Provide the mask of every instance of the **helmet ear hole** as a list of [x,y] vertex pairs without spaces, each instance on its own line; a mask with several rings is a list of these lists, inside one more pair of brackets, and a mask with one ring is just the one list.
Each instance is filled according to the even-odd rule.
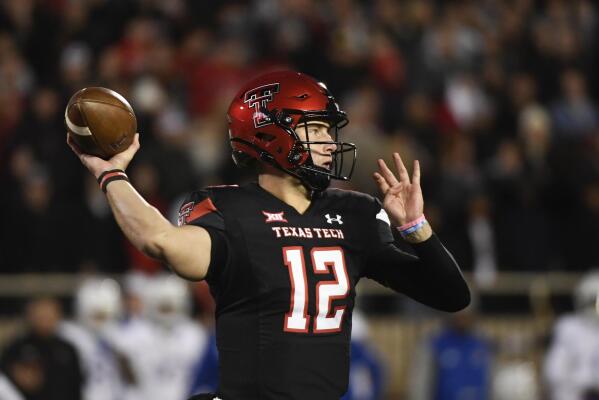
[[294,119],[289,113],[285,111],[278,112],[277,113],[275,109],[275,120],[277,125],[282,126],[280,127],[288,128],[292,127],[293,123],[294,123]]
[[253,162],[255,160],[253,157],[246,153],[242,151],[238,150],[234,150],[232,153],[232,158],[234,162],[237,166],[244,167],[250,166]]
[[306,160],[307,156],[307,152],[304,147],[300,144],[296,144],[290,151],[288,155],[288,161],[293,165],[297,166],[301,164]]

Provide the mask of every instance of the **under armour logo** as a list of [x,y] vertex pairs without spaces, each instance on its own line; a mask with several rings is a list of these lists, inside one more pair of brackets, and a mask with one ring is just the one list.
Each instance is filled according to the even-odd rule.
[[336,222],[340,224],[341,226],[343,223],[344,222],[340,219],[342,218],[341,216],[337,214],[335,218],[331,217],[330,214],[326,214],[325,217],[327,221],[327,223],[331,224],[334,222]]
[[273,100],[274,94],[279,92],[279,83],[272,83],[255,88],[245,93],[244,97],[244,101],[250,108],[254,107],[255,111],[253,117],[255,128],[257,128],[274,123],[269,116],[268,116],[262,111],[267,109],[267,104]]
[[271,213],[264,211],[261,212],[266,216],[266,220],[265,221],[266,223],[277,222],[288,222],[284,217],[284,212],[275,213]]

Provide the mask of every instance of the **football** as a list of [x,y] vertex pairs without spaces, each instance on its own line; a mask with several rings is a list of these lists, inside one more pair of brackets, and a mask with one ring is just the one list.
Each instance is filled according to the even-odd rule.
[[84,153],[107,159],[127,149],[132,142],[137,128],[137,122],[133,109],[125,98],[113,90],[101,87],[88,87],[80,90],[73,95],[66,106],[65,115],[65,123],[69,134]]

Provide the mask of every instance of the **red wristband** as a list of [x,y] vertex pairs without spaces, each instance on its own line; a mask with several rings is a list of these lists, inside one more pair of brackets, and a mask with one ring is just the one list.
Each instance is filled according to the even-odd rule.
[[113,181],[120,180],[124,180],[128,182],[129,180],[126,174],[123,170],[117,169],[112,170],[104,171],[97,179],[101,189],[106,194],[106,188],[109,183]]

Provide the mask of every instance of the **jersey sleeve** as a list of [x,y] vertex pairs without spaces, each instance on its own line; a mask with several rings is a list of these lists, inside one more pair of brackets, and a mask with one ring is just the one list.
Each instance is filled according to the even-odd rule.
[[372,235],[376,241],[369,246],[368,264],[363,275],[432,308],[445,311],[457,311],[467,306],[470,301],[470,295],[468,287],[454,258],[444,246],[435,234],[425,241],[411,246],[415,254],[411,254],[399,248],[394,240],[389,219],[380,202],[375,198],[373,208],[369,215],[374,217],[376,235]]
[[[368,264],[365,271],[364,276],[377,281],[385,286],[390,287],[390,284],[380,272],[381,270],[380,266],[381,262],[386,265],[390,263],[394,264],[401,263],[409,263],[417,261],[418,257],[401,249],[396,246],[395,239],[392,232],[391,223],[387,213],[378,199],[372,197],[367,212],[368,218],[367,225],[371,228],[367,231],[368,239],[370,242],[369,247]],[[387,258],[392,254],[392,260]]]
[[382,246],[394,242],[394,238],[391,229],[391,224],[388,215],[382,206],[381,202],[377,199],[374,199],[374,206],[376,233],[377,243],[375,243],[375,246],[379,245]]
[[226,229],[224,217],[221,211],[215,206],[212,193],[208,190],[199,190],[191,193],[184,201],[179,211],[178,218],[178,226],[193,225],[206,229],[210,236],[211,240],[211,252],[210,263],[206,279],[209,283],[212,278],[227,259],[228,251],[228,246],[225,233]]
[[211,194],[208,190],[194,191],[185,200],[179,211],[178,218],[178,226],[189,225],[194,225],[206,228],[211,228],[223,231],[225,230],[224,218],[220,210],[217,209],[213,201]]

